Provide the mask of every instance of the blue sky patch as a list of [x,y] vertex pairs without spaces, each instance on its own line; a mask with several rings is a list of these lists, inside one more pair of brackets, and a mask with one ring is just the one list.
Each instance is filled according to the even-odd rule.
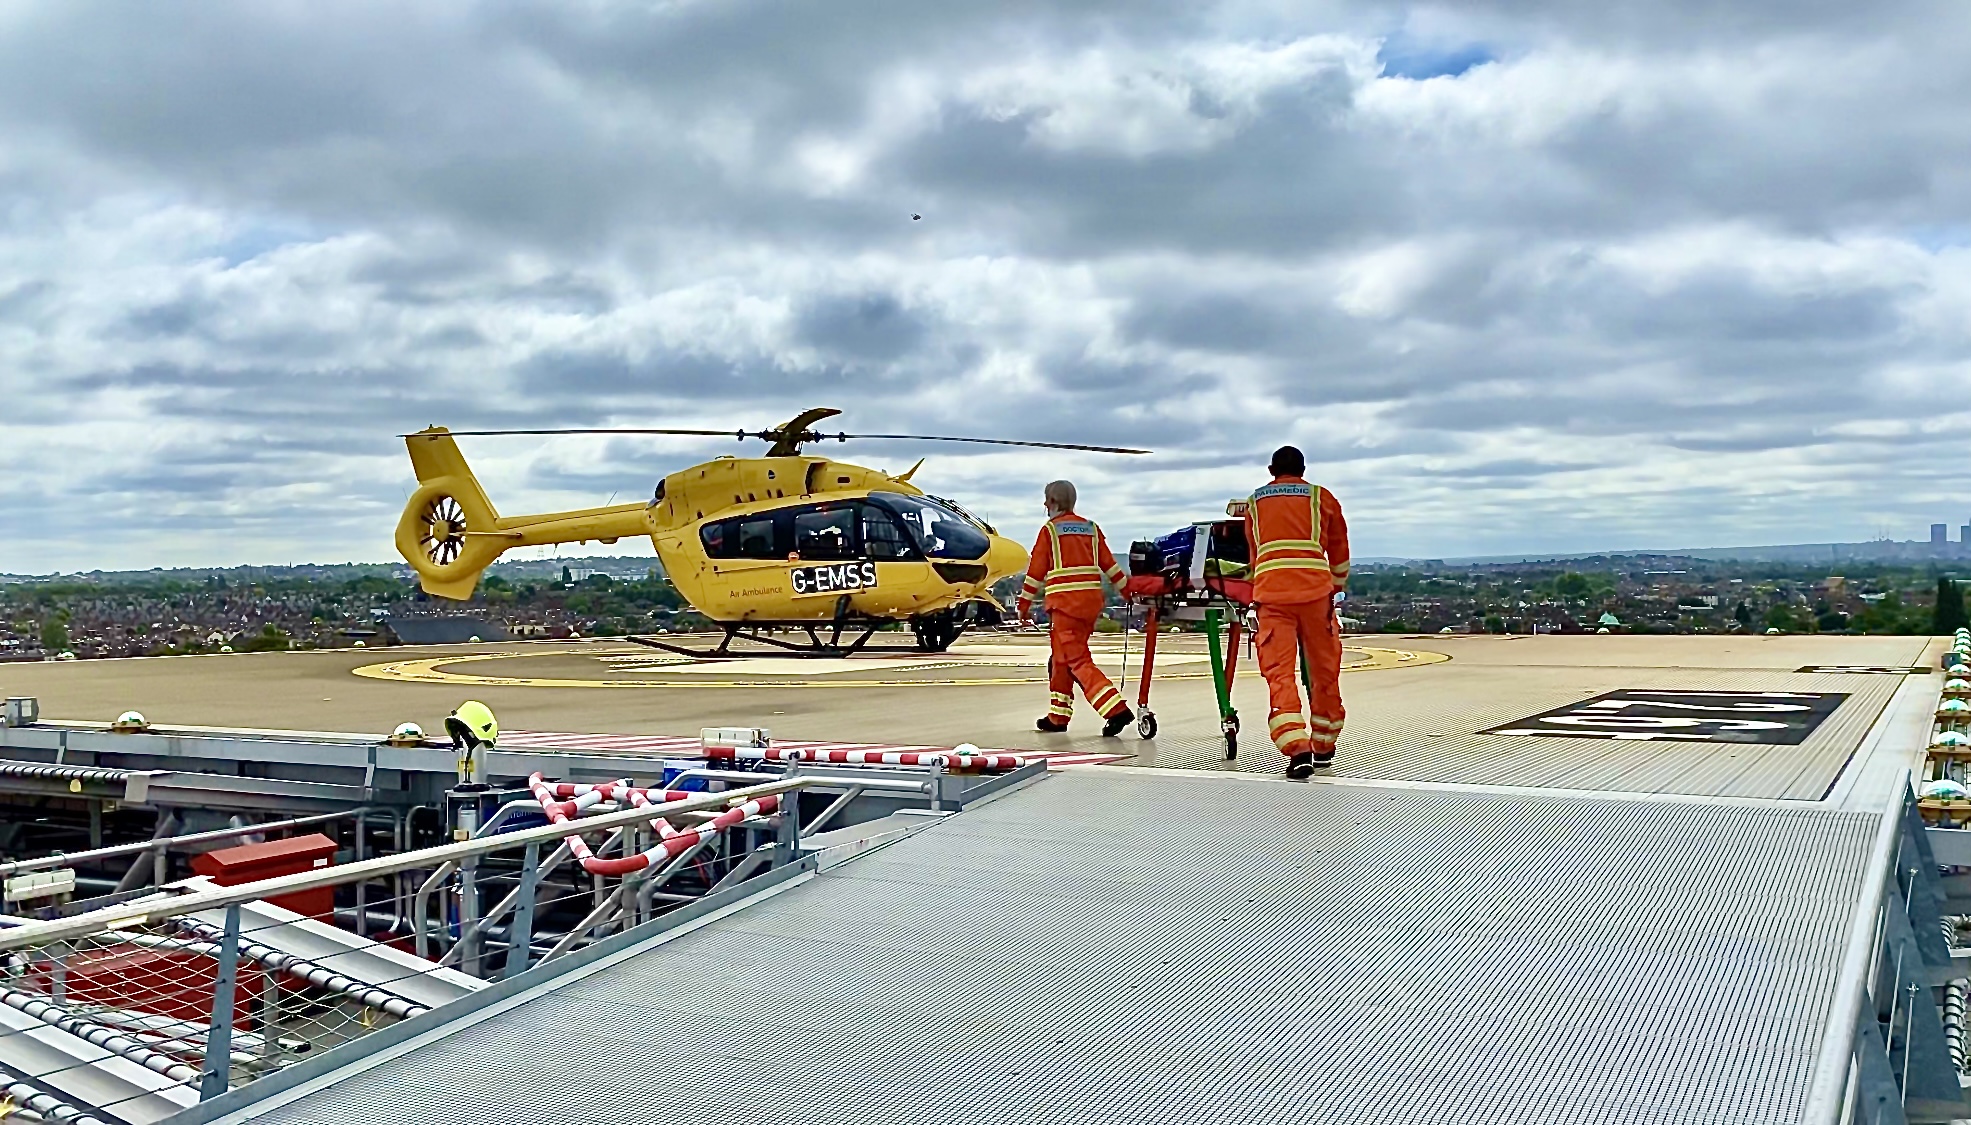
[[1385,41],[1378,54],[1385,76],[1419,80],[1441,77],[1456,77],[1477,66],[1494,61],[1496,57],[1482,44],[1467,44],[1448,48],[1428,46],[1405,41],[1402,36],[1393,36]]

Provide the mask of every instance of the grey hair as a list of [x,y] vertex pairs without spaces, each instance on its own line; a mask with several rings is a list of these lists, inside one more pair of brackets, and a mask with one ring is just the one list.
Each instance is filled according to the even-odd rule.
[[1057,480],[1046,485],[1044,492],[1045,501],[1059,512],[1068,512],[1074,509],[1077,499],[1077,490],[1071,482],[1064,480]]

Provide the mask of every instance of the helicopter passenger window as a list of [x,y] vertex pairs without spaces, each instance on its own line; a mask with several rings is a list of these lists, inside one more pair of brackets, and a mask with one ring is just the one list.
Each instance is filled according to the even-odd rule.
[[856,511],[853,505],[836,503],[796,511],[793,517],[795,549],[804,561],[838,561],[860,558],[856,541]]
[[770,514],[736,521],[738,525],[739,557],[750,559],[772,559],[781,557],[785,551],[776,550],[774,521]]
[[701,530],[701,541],[708,558],[721,559],[737,557],[736,528],[728,521],[705,524]]
[[864,549],[867,557],[873,560],[903,560],[917,557],[914,545],[908,536],[885,509],[874,505],[861,505],[861,512]]
[[713,559],[776,559],[784,557],[785,548],[780,544],[772,514],[734,518],[705,524],[701,530],[701,540],[707,557]]

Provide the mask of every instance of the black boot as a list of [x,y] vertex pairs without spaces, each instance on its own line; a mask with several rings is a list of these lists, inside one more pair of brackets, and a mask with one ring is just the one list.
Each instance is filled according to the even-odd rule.
[[1311,752],[1301,752],[1291,756],[1286,771],[1287,778],[1293,780],[1306,780],[1312,775],[1316,767],[1315,755]]
[[1058,720],[1051,716],[1047,716],[1036,721],[1036,730],[1045,733],[1065,733],[1068,728],[1068,723],[1064,720]]
[[1106,720],[1102,733],[1104,737],[1116,737],[1124,729],[1135,721],[1135,716],[1131,710],[1125,706],[1120,712]]

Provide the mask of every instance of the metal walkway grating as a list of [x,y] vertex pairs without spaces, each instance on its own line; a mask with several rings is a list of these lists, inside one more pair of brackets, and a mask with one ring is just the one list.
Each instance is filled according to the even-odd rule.
[[1785,1122],[1798,1112],[1873,816],[1824,810],[1211,780],[1108,769],[1054,776],[545,996],[254,1118],[261,1123],[616,1122],[649,1118],[841,1125],[1111,1125],[1118,1122]]
[[[1338,749],[1335,776],[1390,780],[1732,797],[1820,800],[1901,683],[1903,677],[1753,670],[1463,665],[1453,663],[1393,673],[1344,677],[1342,685],[1350,716]],[[1719,745],[1491,735],[1477,731],[1619,688],[1848,693],[1843,705],[1800,745]],[[1281,758],[1266,739],[1264,685],[1243,685],[1237,701],[1245,724],[1238,761],[1226,764],[1212,713],[1164,712],[1164,729],[1153,744],[1136,743],[1134,763],[1179,768],[1279,773]]]

